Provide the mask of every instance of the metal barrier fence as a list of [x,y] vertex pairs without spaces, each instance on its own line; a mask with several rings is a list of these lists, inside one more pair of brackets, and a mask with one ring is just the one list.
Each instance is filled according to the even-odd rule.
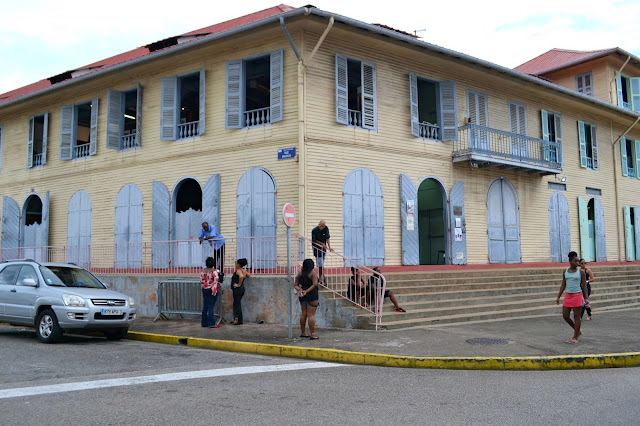
[[[176,314],[181,316],[186,315],[201,315],[203,305],[202,288],[199,281],[174,279],[176,280],[159,281],[157,291],[158,309],[158,313],[154,320],[163,319],[168,319],[167,315]],[[217,294],[216,303],[214,307],[215,325],[220,324],[222,317],[222,304],[221,300],[223,291],[220,285]]]

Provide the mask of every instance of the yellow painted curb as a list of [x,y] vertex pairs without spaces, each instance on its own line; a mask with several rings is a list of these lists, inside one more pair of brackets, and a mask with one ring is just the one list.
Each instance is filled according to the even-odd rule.
[[423,357],[369,353],[323,348],[316,348],[258,343],[163,335],[130,331],[127,335],[127,339],[170,344],[183,344],[188,346],[225,351],[294,358],[349,364],[409,368],[451,369],[468,370],[557,370],[632,367],[640,366],[640,352],[603,354],[544,356],[498,357]]

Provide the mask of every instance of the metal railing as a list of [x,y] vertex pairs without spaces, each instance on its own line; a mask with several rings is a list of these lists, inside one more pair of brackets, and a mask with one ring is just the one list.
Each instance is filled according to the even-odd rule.
[[262,125],[270,123],[270,107],[267,107],[244,112],[245,122],[246,127],[250,127]]
[[453,157],[477,154],[498,159],[502,159],[523,164],[537,165],[555,169],[561,169],[560,144],[555,142],[539,139],[524,135],[500,130],[474,124],[468,124],[459,128],[459,139],[454,142]]
[[84,143],[86,144],[78,145],[74,146],[74,158],[81,158],[90,156],[90,144],[88,143]]
[[122,148],[123,150],[127,149],[131,149],[138,148],[139,146],[137,140],[137,135],[136,133],[132,133],[127,135],[122,136]]
[[361,127],[362,125],[361,111],[353,110],[348,110],[348,125]]
[[349,301],[359,308],[374,314],[376,330],[382,325],[382,307],[386,285],[386,279],[382,274],[373,272],[374,265],[369,266],[363,265],[334,251],[323,251],[316,247],[314,248],[311,240],[302,236],[298,238],[299,243],[298,252],[298,260],[300,265],[304,259],[309,258],[313,260],[319,272],[317,255],[324,254],[323,276],[318,284],[330,291],[335,295]]
[[32,163],[32,167],[38,167],[42,166],[43,156],[41,153],[39,154],[34,154],[33,156]]
[[439,127],[437,124],[433,124],[425,122],[419,124],[419,136],[423,138],[434,139],[439,139]]
[[[158,313],[154,320],[163,319],[168,319],[168,315],[174,314],[182,316],[185,315],[200,315],[202,312],[202,287],[200,281],[196,280],[190,280],[173,279],[165,281],[158,282],[157,293],[157,303]],[[214,311],[215,325],[220,324],[222,317],[222,283],[219,284]]]
[[183,123],[177,125],[177,139],[183,139],[197,136],[198,134],[199,121],[193,121],[195,122]]
[[631,104],[628,102],[622,101],[622,106],[624,109],[631,110]]

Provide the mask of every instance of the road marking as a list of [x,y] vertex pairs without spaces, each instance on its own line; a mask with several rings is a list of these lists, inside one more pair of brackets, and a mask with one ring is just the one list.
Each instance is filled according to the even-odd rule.
[[172,373],[144,376],[69,383],[0,390],[0,399],[4,399],[29,396],[77,391],[153,383],[207,378],[262,373],[336,367],[343,367],[348,365],[342,364],[319,362],[263,366],[239,367]]

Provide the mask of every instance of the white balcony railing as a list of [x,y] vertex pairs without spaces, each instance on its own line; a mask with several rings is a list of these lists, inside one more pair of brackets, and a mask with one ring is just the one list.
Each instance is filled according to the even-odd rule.
[[135,133],[134,133],[122,136],[122,150],[138,148],[139,146],[137,140],[137,134]]
[[362,126],[362,122],[361,113],[360,111],[352,110],[348,110],[348,125],[360,127]]
[[419,135],[421,138],[434,139],[439,139],[439,126],[436,124],[432,124],[427,122],[419,123]]
[[198,134],[199,121],[196,121],[187,123],[178,124],[177,129],[177,139],[183,139],[197,136]]
[[631,110],[631,106],[629,102],[622,101],[622,106],[624,109]]
[[270,107],[265,107],[267,108],[262,108],[245,112],[245,123],[246,127],[261,126],[259,125],[269,124],[271,119],[270,112]]
[[74,158],[79,158],[88,157],[90,154],[90,143],[86,143],[81,145],[76,145],[74,148]]
[[33,156],[32,167],[38,167],[42,166],[43,156],[42,154],[34,154]]

